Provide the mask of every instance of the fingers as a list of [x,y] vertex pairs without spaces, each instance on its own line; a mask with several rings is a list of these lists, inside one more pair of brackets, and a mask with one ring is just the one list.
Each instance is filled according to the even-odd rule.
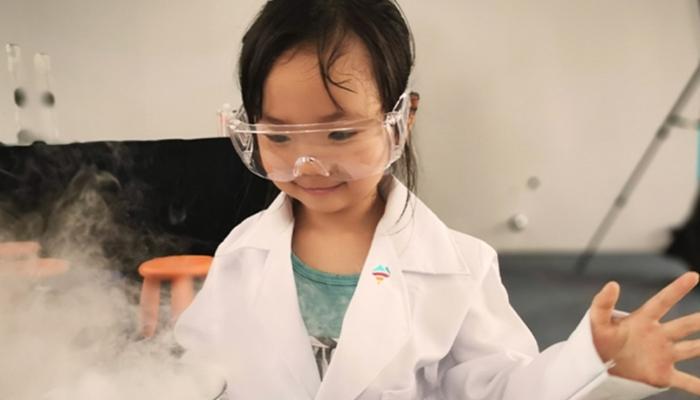
[[675,370],[671,376],[671,382],[670,386],[677,388],[696,395],[700,395],[700,379],[696,377],[686,373],[676,370]]
[[619,285],[615,282],[608,282],[595,296],[592,302],[590,314],[591,320],[592,323],[599,326],[604,326],[611,323],[612,314],[619,297],[620,291]]
[[698,281],[698,274],[695,272],[689,272],[682,275],[651,298],[640,308],[639,312],[644,315],[652,319],[657,320],[661,319],[667,312],[697,285]]
[[700,313],[695,313],[668,322],[663,324],[662,327],[667,336],[674,341],[680,340],[696,332],[700,331]]
[[700,356],[700,340],[690,340],[688,341],[684,341],[674,344],[674,357],[676,361],[681,361],[686,360]]

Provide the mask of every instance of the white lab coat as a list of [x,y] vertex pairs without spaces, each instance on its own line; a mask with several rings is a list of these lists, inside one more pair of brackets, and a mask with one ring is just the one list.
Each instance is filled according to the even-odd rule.
[[[377,227],[360,279],[343,321],[339,343],[325,377],[321,383],[307,332],[300,313],[290,258],[293,218],[290,199],[282,193],[269,208],[251,217],[235,228],[219,247],[204,286],[176,324],[175,337],[187,351],[187,357],[219,365],[227,379],[229,399],[403,400],[412,399],[525,399],[548,400],[579,399],[638,399],[659,392],[656,388],[608,375],[594,348],[587,314],[569,339],[539,353],[535,338],[510,305],[499,275],[496,251],[482,241],[447,228],[420,200],[414,199],[400,219],[408,190],[395,178],[384,214]],[[377,265],[389,266],[391,276],[378,283],[371,271]]]

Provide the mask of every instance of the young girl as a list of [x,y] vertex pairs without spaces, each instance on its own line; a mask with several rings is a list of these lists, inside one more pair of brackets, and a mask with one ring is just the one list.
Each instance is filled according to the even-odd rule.
[[411,193],[414,180],[410,133],[412,118],[407,85],[413,62],[413,48],[409,29],[397,5],[390,0],[271,0],[265,5],[245,35],[239,62],[243,107],[226,120],[226,128],[241,159],[253,173],[272,181],[281,193],[269,207],[238,225],[218,248],[213,265],[201,292],[179,320],[174,334],[190,358],[218,365],[225,371],[230,399],[585,399],[638,399],[672,386],[700,395],[700,379],[675,370],[674,363],[700,354],[700,342],[681,340],[700,328],[700,317],[695,315],[662,324],[658,320],[699,281],[695,273],[682,276],[629,316],[613,311],[620,287],[609,282],[593,300],[590,310],[569,339],[540,353],[531,333],[511,307],[499,276],[496,252],[481,240],[451,230]]

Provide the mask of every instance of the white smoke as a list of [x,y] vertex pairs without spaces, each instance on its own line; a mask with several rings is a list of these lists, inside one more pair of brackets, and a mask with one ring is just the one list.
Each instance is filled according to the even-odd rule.
[[[216,398],[225,384],[220,375],[209,367],[182,364],[179,357],[181,352],[174,342],[167,326],[161,326],[158,335],[147,340],[140,337],[138,302],[139,285],[122,277],[105,257],[99,246],[101,238],[94,235],[125,235],[133,233],[109,227],[113,222],[104,200],[90,187],[86,192],[71,195],[77,201],[63,208],[63,215],[54,215],[54,231],[51,237],[42,237],[42,242],[52,242],[52,255],[69,261],[70,267],[66,273],[42,277],[29,275],[13,261],[0,259],[0,399],[5,400],[134,400],[208,400]],[[2,232],[0,238],[7,240],[17,236],[15,232]],[[168,310],[166,306],[160,313],[167,319]]]
[[156,337],[146,340],[138,338],[138,308],[133,300],[132,289],[119,278],[111,275],[104,270],[92,270],[82,267],[73,267],[66,275],[52,278],[40,278],[21,274],[6,265],[0,265],[4,270],[0,275],[0,399],[34,400],[155,399],[181,400],[213,399],[224,384],[216,373],[202,368],[180,364],[177,349],[168,330],[164,330]]

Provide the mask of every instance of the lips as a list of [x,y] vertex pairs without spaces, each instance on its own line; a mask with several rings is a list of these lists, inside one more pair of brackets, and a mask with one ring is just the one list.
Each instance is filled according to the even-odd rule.
[[337,183],[339,184],[328,186],[311,186],[307,187],[299,184],[296,184],[301,188],[307,191],[314,191],[318,192],[329,191],[337,188],[344,184],[342,183]]
[[303,189],[308,190],[327,190],[335,188],[341,185],[342,184],[339,184],[337,185],[325,187],[304,187],[302,186]]

